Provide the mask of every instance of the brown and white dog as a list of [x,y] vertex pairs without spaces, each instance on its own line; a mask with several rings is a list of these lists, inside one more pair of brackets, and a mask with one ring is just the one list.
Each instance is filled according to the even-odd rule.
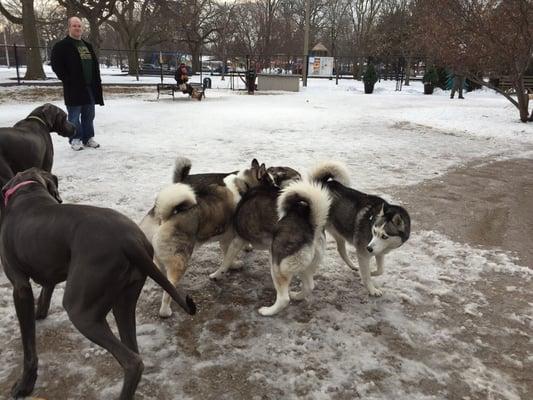
[[[175,285],[179,282],[186,270],[188,262],[194,249],[207,242],[218,241],[224,254],[233,237],[232,220],[234,210],[242,195],[250,188],[258,185],[257,172],[261,166],[254,158],[250,167],[237,173],[221,174],[202,174],[202,179],[187,178],[190,167],[190,160],[187,168],[183,168],[183,158],[178,158],[174,174],[175,183],[161,190],[157,197],[153,207],[140,223],[141,228],[154,247],[155,253],[154,258],[159,267],[166,269],[168,279]],[[169,317],[172,313],[170,306],[170,297],[164,293],[159,313],[160,317]],[[183,183],[189,179],[191,184]]]

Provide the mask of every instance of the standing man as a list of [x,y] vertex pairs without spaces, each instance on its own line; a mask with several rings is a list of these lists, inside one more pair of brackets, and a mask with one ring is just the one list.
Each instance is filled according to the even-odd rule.
[[463,89],[465,82],[465,77],[463,73],[458,71],[454,71],[454,75],[452,81],[452,87],[451,94],[450,98],[453,99],[456,92],[458,92],[459,96],[458,98],[460,99],[464,99],[463,94]]
[[76,126],[76,134],[69,139],[72,149],[78,151],[86,147],[96,148],[100,146],[94,139],[94,129],[93,122],[95,115],[95,104],[104,105],[98,59],[90,43],[86,42],[82,38],[83,29],[81,20],[77,17],[70,17],[68,21],[68,36],[54,45],[51,55],[51,64],[54,71],[63,84],[65,102],[68,112],[68,120]]

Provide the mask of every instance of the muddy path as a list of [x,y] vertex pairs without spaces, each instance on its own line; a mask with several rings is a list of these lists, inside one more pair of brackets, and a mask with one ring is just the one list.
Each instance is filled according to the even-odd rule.
[[437,230],[457,241],[487,248],[498,248],[515,253],[521,264],[533,268],[533,159],[517,159],[496,162],[480,160],[452,170],[443,176],[415,186],[392,189],[396,196],[409,210],[413,218],[419,226],[414,229]]

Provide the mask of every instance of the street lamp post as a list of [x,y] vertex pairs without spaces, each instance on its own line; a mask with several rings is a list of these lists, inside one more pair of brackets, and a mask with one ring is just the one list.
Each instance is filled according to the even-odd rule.
[[307,88],[308,62],[309,40],[310,8],[310,0],[306,0],[305,5],[305,16],[304,39],[304,55],[303,66],[302,70],[303,76],[303,86]]

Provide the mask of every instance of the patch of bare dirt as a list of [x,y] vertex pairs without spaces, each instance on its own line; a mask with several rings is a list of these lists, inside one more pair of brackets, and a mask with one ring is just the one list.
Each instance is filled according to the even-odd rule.
[[523,265],[533,268],[533,247],[530,242],[533,237],[533,159],[516,159],[507,161],[489,162],[478,161],[453,170],[443,176],[412,187],[399,188],[394,191],[398,198],[408,209],[416,224],[414,229],[437,230],[451,237],[456,241],[489,248],[495,247],[514,252]]

